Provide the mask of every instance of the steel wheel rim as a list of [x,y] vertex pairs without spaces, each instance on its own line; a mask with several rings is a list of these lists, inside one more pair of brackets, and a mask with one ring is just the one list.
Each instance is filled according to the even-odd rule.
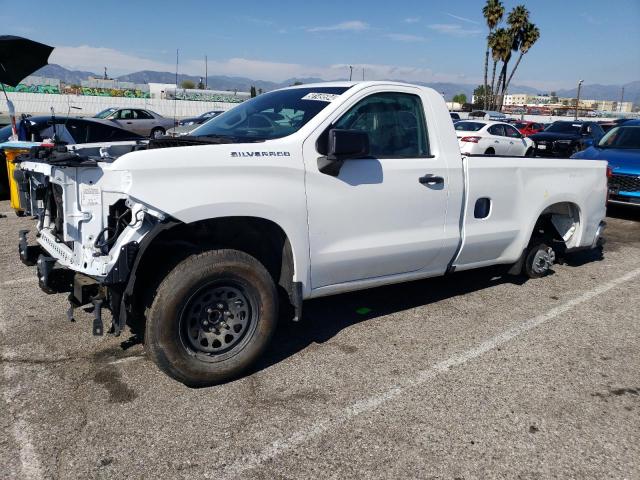
[[185,303],[180,315],[179,329],[183,346],[189,353],[204,361],[211,362],[222,361],[234,355],[244,347],[255,329],[257,322],[257,309],[255,303],[245,287],[239,283],[227,280],[218,282],[211,282],[198,288]]
[[555,260],[555,253],[552,248],[548,247],[547,249],[541,249],[537,251],[533,259],[532,264],[532,270],[538,274],[542,274],[548,271],[552,266]]

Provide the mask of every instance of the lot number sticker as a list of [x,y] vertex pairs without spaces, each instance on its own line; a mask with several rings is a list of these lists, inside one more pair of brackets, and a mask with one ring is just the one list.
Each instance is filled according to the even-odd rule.
[[99,186],[82,184],[80,186],[80,202],[81,206],[86,207],[99,206],[101,202],[101,190]]
[[309,93],[303,97],[302,96],[302,100],[311,100],[327,102],[331,102],[336,99],[339,95],[337,94],[321,93],[317,93],[311,92],[313,93]]

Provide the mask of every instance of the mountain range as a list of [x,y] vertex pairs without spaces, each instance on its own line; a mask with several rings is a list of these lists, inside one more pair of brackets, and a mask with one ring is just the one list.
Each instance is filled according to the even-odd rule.
[[[326,81],[319,78],[292,78],[279,82],[266,81],[237,76],[212,75],[208,77],[207,82],[208,88],[216,90],[235,90],[248,92],[252,86],[267,91],[288,86],[298,82],[305,83],[312,83]],[[624,86],[624,100],[633,102],[636,106],[640,104],[640,80],[622,85],[606,85],[594,84],[581,86],[581,98],[603,100],[619,100]],[[91,72],[66,69],[60,65],[50,64],[37,71],[34,75],[39,75],[59,79],[68,84],[77,84],[91,76],[98,77],[102,76]],[[175,73],[144,70],[117,77],[117,80],[141,84],[150,83],[175,83]],[[430,87],[440,92],[449,100],[454,95],[463,93],[470,99],[477,85],[440,82],[411,82],[421,85]],[[532,87],[514,85],[510,87],[510,92],[533,94],[544,93]],[[561,97],[575,98],[577,88],[556,90],[556,94]],[[197,84],[201,77],[183,74],[178,74],[178,82],[189,80]],[[404,79],[392,79],[402,81]]]

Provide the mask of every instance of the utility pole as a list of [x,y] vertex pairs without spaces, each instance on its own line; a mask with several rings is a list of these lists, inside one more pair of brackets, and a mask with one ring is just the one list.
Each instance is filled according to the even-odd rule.
[[623,103],[624,97],[624,89],[625,91],[624,85],[621,90],[621,94],[619,107],[619,111],[622,112]]
[[364,82],[365,78],[365,70],[363,66],[362,73],[362,79]]
[[205,90],[208,89],[208,60],[206,54],[205,57]]
[[349,67],[350,69],[350,74],[349,81],[352,81],[353,66],[350,65]]
[[578,118],[578,110],[579,106],[580,94],[581,86],[584,81],[584,80],[580,79],[578,83],[577,94],[575,109],[575,114],[574,118],[577,122]]

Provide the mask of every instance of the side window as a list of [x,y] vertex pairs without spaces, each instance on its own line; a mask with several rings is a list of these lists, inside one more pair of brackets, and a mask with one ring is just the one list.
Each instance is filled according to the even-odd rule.
[[492,135],[501,136],[506,136],[505,134],[504,127],[503,125],[497,124],[498,125],[493,125],[486,130]]
[[366,131],[369,136],[371,155],[378,158],[416,158],[429,156],[428,138],[423,106],[420,98],[416,95],[394,92],[373,94],[360,101],[338,120],[331,128]]
[[123,109],[118,112],[117,117],[118,119],[127,120],[131,120],[136,118],[136,116],[134,112],[134,110],[128,109]]
[[520,138],[521,134],[513,127],[509,125],[504,125],[504,128],[508,137],[516,138]]
[[98,123],[91,123],[88,127],[88,138],[87,143],[93,143],[111,141],[120,141],[129,140],[137,138],[137,135],[122,129]]
[[147,112],[143,110],[136,110],[134,111],[137,117],[137,119],[153,119],[153,116]]
[[76,142],[74,143],[87,143],[88,133],[87,127],[85,122],[73,120],[69,120],[67,123],[67,129]]

